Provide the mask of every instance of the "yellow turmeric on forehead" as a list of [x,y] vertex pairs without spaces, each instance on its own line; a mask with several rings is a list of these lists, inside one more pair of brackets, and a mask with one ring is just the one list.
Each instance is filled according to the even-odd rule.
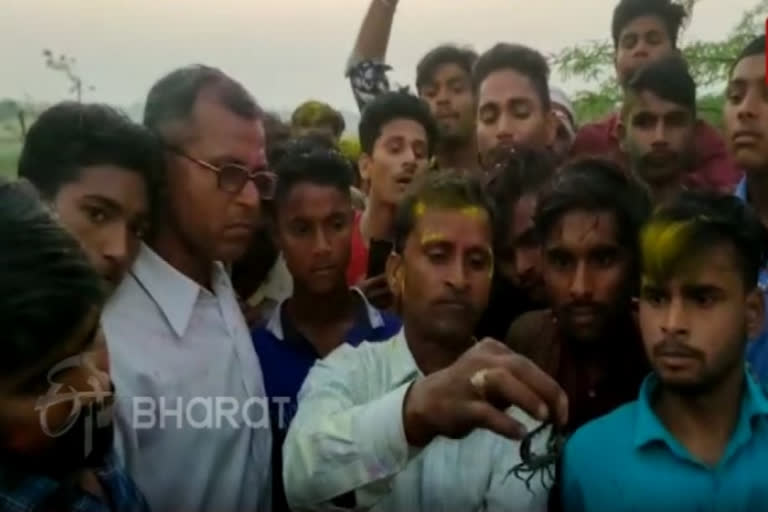
[[641,235],[641,246],[643,277],[644,284],[650,281],[659,282],[665,280],[677,270],[682,261],[693,257],[692,250],[693,236],[696,230],[696,220],[690,219],[683,221],[675,221],[663,220],[651,221],[644,229]]

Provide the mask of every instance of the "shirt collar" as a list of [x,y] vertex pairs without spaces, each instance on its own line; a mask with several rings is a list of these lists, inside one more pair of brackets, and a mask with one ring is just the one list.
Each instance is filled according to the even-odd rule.
[[391,342],[387,348],[390,361],[391,382],[397,386],[403,384],[423,375],[423,374],[416,364],[405,337],[404,328],[401,328],[399,332],[393,337]]
[[[198,296],[203,289],[198,284],[172,266],[145,244],[142,244],[139,255],[132,269],[131,274],[138,283],[156,304],[178,337],[183,337],[190,321]],[[215,293],[220,285],[220,281],[226,278],[226,271],[221,263],[217,262],[212,265],[212,284]]]
[[[267,331],[280,341],[284,340],[285,334],[285,330],[282,321],[282,313],[283,305],[286,299],[279,302],[272,313],[270,318],[266,326]],[[368,321],[372,329],[378,329],[386,326],[382,315],[376,308],[371,305],[363,293],[359,288],[354,287],[350,289],[358,294],[364,305]]]
[[[680,444],[665,427],[652,408],[651,402],[653,394],[659,384],[658,376],[651,374],[642,383],[637,404],[637,410],[634,445],[637,450],[651,443],[660,441],[666,444],[674,451],[684,451]],[[733,441],[738,441],[737,437],[748,437],[750,432],[746,432],[752,420],[758,417],[768,417],[768,399],[764,391],[749,372],[745,370],[746,385],[741,408],[739,423],[736,428]]]

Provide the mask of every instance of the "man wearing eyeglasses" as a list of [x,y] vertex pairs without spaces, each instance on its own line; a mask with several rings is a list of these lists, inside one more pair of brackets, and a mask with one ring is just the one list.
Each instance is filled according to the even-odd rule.
[[104,311],[103,324],[111,355],[111,363],[118,395],[116,448],[130,474],[134,476],[153,510],[220,511],[271,510],[271,435],[261,367],[224,265],[245,253],[258,221],[260,201],[272,197],[276,180],[266,167],[264,131],[261,110],[243,86],[218,70],[198,65],[175,70],[153,85],[146,102],[144,124],[161,138],[166,148],[166,186],[156,229],[141,250],[134,266]]

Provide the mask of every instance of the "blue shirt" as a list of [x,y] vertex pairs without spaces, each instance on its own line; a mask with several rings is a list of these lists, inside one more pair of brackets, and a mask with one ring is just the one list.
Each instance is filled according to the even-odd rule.
[[[283,301],[275,309],[266,326],[257,328],[252,331],[252,337],[262,368],[267,396],[269,400],[273,423],[284,435],[297,408],[297,395],[309,371],[316,361],[320,358],[312,344],[291,325],[284,314]],[[401,329],[401,323],[398,317],[389,313],[380,311],[370,305],[362,293],[354,287],[353,290],[360,296],[363,307],[345,338],[346,343],[356,346],[365,340],[374,342],[390,339]]]
[[562,473],[564,510],[568,512],[618,512],[627,511],[650,512],[715,512],[768,512],[768,400],[763,389],[746,371],[746,385],[737,425],[720,462],[713,468],[700,463],[686,449],[664,426],[652,409],[650,401],[658,380],[653,374],[643,382],[638,400],[592,422],[576,432],[566,445]]
[[13,468],[0,468],[0,512],[31,512],[41,510],[50,511],[97,512],[148,512],[149,508],[142,494],[127,474],[115,464],[114,458],[110,457],[102,468],[94,471],[108,499],[106,502],[78,487],[65,487],[58,481],[43,475],[18,475]]
[[[273,436],[272,462],[273,472],[273,510],[289,510],[282,483],[282,446],[289,426],[298,408],[297,396],[311,368],[320,357],[312,344],[292,326],[284,314],[283,301],[277,305],[265,327],[256,328],[252,332],[253,343],[258,354],[264,377],[266,395],[269,401],[270,418]],[[354,347],[365,341],[377,342],[391,339],[401,328],[401,323],[398,317],[389,313],[380,311],[370,305],[364,295],[357,288],[351,288],[360,296],[363,307],[357,317],[355,322],[343,340]]]
[[[761,334],[756,338],[750,341],[747,347],[747,359],[751,367],[752,371],[763,384],[768,384],[768,268],[763,268],[759,274],[758,285],[764,294],[766,307],[766,316]],[[747,184],[746,177],[741,180],[736,189],[735,195],[744,201],[748,203],[747,192]]]

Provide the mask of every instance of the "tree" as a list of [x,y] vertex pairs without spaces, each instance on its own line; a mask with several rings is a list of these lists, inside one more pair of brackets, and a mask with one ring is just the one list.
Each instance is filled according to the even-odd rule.
[[[69,81],[71,85],[69,92],[75,95],[76,101],[81,102],[84,86],[83,79],[76,70],[76,59],[65,54],[55,55],[50,49],[45,49],[42,53],[45,60],[45,64],[49,69],[63,73]],[[90,91],[94,90],[94,86],[85,87]]]
[[[745,45],[764,30],[765,15],[768,10],[768,0],[759,0],[755,6],[744,13],[740,21],[722,41],[698,41],[682,42],[682,51],[698,84],[700,116],[716,126],[722,126],[721,114],[724,90],[731,63]],[[611,40],[599,40],[568,47],[552,55],[551,62],[564,79],[578,78],[590,85],[590,89],[577,92],[573,97],[577,118],[581,122],[598,119],[615,110],[621,101],[621,91],[616,81],[613,60],[614,48]],[[683,0],[682,4],[686,7],[690,20],[696,0]]]

